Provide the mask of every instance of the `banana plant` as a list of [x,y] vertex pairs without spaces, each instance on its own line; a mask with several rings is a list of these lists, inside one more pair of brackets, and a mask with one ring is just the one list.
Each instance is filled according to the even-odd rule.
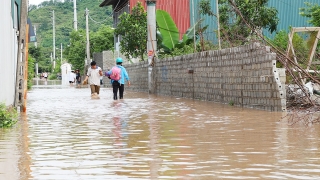
[[163,37],[163,45],[169,48],[169,49],[173,49],[175,46],[179,41],[179,31],[175,23],[171,17],[169,13],[163,10],[157,10],[156,13],[156,19],[159,31]]
[[[175,48],[182,48],[182,47],[191,43],[194,41],[194,35],[199,33],[194,32],[202,20],[200,20],[187,30],[182,39],[180,41],[179,38],[179,31],[175,23],[169,13],[163,10],[157,10],[156,15],[157,26],[158,30],[157,33],[158,47],[163,48],[164,52],[169,53]],[[196,38],[197,40],[197,35]]]

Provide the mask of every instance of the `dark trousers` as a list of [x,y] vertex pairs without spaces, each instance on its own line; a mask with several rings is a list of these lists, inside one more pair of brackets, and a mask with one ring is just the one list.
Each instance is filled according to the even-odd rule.
[[119,95],[120,97],[118,98],[123,99],[124,85],[125,84],[120,84],[118,81],[114,81],[112,84],[113,88],[114,100],[118,99],[117,98],[117,94],[119,89]]

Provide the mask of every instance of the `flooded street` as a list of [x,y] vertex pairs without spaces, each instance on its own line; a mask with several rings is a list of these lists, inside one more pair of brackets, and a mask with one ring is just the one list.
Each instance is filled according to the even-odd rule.
[[210,102],[151,95],[145,93],[131,92],[126,88],[124,100],[114,101],[111,88],[101,88],[100,99],[91,100],[89,88],[63,87],[54,83],[45,85],[36,85],[28,94],[27,113],[21,116],[21,121],[12,129],[0,129],[0,179],[7,180],[95,180],[118,179],[261,179],[320,179],[320,125],[315,125],[308,127],[302,125],[288,126],[285,120],[280,121],[283,114],[229,106]]

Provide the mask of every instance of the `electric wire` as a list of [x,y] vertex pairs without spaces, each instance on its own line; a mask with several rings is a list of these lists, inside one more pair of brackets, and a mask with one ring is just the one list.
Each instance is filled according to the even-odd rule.
[[107,15],[107,16],[104,20],[100,21],[97,21],[93,19],[90,15],[90,13],[88,13],[88,17],[95,23],[97,24],[101,24],[106,21],[111,17],[112,17],[115,12],[115,11],[119,4],[121,0],[119,0],[114,9],[111,13],[112,14]]

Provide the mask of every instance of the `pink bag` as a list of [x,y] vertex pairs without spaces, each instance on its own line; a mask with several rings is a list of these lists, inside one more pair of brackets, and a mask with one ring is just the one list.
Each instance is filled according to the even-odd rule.
[[111,73],[110,77],[112,80],[119,81],[121,77],[121,73],[120,75],[121,71],[121,69],[119,67],[115,66],[111,69]]

